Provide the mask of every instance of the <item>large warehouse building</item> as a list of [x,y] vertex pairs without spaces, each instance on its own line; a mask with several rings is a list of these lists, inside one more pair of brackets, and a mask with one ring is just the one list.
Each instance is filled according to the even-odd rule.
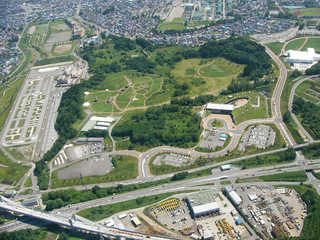
[[218,197],[217,191],[216,190],[212,188],[212,189],[202,191],[188,194],[186,197],[186,201],[188,206],[189,207],[191,216],[194,218],[207,215],[213,213],[218,213],[220,209],[220,207],[216,201],[216,197]]
[[288,58],[287,56],[286,61],[293,64],[293,67],[298,69],[302,67],[300,66],[303,66],[303,68],[308,68],[319,61],[320,61],[320,54],[315,53],[315,49],[313,48],[308,48],[307,51],[302,51],[290,50],[286,53],[288,53]]
[[231,114],[234,108],[234,105],[228,104],[222,104],[208,103],[206,107],[207,110],[211,110],[213,112],[211,113],[216,113]]

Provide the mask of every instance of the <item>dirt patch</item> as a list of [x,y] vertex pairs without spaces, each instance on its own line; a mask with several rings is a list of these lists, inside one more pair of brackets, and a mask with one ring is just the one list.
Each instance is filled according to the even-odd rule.
[[248,103],[248,99],[239,99],[235,101],[234,104],[235,108],[240,107]]
[[58,43],[56,42],[66,41],[70,40],[71,36],[71,31],[64,31],[66,32],[53,33],[50,35],[46,43]]
[[54,52],[57,53],[63,53],[70,50],[72,47],[72,45],[71,44],[68,44],[64,45],[59,45],[55,47]]
[[149,234],[151,234],[169,237],[172,238],[181,239],[182,236],[178,234],[171,232],[167,229],[161,226],[155,222],[150,218],[147,216],[143,214],[142,210],[140,210],[136,212],[137,216],[140,218],[143,223],[143,227],[140,228],[139,231]]
[[28,29],[28,34],[30,34],[30,35],[34,34],[34,33],[36,30],[36,26],[33,26]]

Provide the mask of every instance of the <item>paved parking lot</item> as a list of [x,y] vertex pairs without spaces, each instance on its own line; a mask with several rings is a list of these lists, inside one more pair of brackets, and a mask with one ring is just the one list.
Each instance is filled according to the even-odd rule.
[[201,148],[205,148],[210,150],[214,150],[218,147],[223,147],[225,143],[225,141],[222,141],[220,136],[225,133],[225,131],[217,130],[215,131],[205,131],[201,140],[201,142],[199,146]]
[[191,165],[196,159],[186,155],[177,154],[173,153],[169,153],[171,154],[166,154],[158,156],[156,158],[153,163],[153,164],[157,165],[161,165],[163,163],[174,166],[178,166],[178,167],[182,166]]
[[81,177],[99,175],[104,175],[111,171],[113,169],[113,165],[108,157],[95,156],[87,159],[74,164],[59,171],[58,172],[58,178],[61,179],[68,179],[79,178],[81,173]]

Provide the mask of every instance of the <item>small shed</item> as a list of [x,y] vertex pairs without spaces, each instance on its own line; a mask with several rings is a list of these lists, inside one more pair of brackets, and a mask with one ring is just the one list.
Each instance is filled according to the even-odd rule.
[[136,217],[132,217],[134,218],[131,218],[131,221],[135,227],[137,227],[141,225],[141,224],[140,220]]

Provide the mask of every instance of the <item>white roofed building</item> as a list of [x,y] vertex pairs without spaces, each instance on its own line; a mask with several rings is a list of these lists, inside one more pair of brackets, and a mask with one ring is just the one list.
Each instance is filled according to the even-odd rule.
[[[320,54],[318,54],[316,53],[314,48],[308,48],[307,51],[303,51],[291,50],[287,51],[288,58],[287,56],[286,61],[293,64],[293,67],[297,69],[302,68],[308,68],[310,67],[319,61],[320,61]],[[305,66],[303,67],[298,67],[300,66]]]
[[189,207],[191,216],[194,218],[207,215],[212,213],[216,213],[220,211],[220,207],[216,201],[215,199],[218,195],[215,189],[212,189],[214,188],[202,191],[188,194],[186,197],[186,201],[188,206]]
[[233,111],[234,107],[234,105],[228,104],[222,104],[208,103],[206,107],[206,110],[211,110],[213,114],[214,113],[225,113],[229,114]]

